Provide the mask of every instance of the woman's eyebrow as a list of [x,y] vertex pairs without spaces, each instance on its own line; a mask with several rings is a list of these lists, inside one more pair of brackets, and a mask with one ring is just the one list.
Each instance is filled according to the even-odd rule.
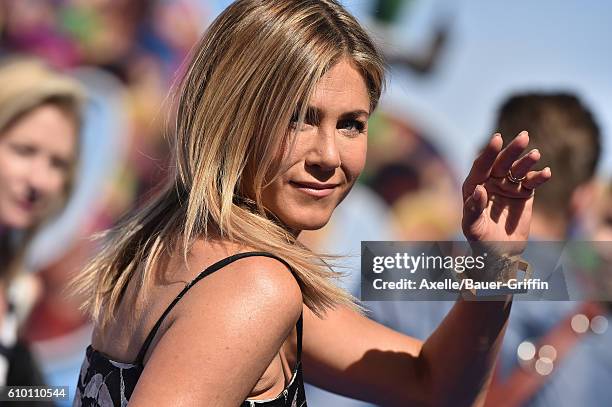
[[[313,106],[307,106],[306,112],[305,121],[313,123],[317,123],[325,116],[324,112],[320,108]],[[364,117],[367,121],[370,115],[370,111],[359,109],[342,113],[339,117],[343,120],[352,119],[356,119]],[[297,120],[297,111],[294,119]]]
[[354,110],[356,111],[351,111],[343,113],[340,117],[343,119],[356,119],[365,116],[366,119],[368,119],[370,115],[370,112],[365,110]]
[[[318,122],[319,119],[323,116],[321,111],[319,108],[312,106],[307,106],[304,119],[307,122]],[[301,112],[301,108],[298,108],[294,113],[292,120],[297,121]]]

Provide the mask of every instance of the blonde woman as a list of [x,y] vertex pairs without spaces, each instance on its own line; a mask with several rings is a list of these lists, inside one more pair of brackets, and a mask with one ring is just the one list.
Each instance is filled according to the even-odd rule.
[[38,61],[27,59],[11,59],[0,66],[0,385],[31,384],[37,383],[15,383],[12,379],[15,375],[15,369],[23,371],[26,367],[23,362],[15,362],[28,351],[18,343],[16,333],[19,318],[23,318],[32,302],[30,298],[10,298],[8,287],[19,282],[19,287],[35,287],[33,277],[21,272],[24,268],[23,258],[30,241],[41,225],[53,218],[64,205],[71,191],[78,156],[79,136],[83,95],[80,85],[75,81],[50,69]]
[[49,68],[41,62],[33,59],[14,58],[4,61],[0,66],[0,236],[3,271],[9,270],[6,266],[16,260],[27,240],[39,226],[59,212],[66,202],[73,185],[79,149],[79,135],[81,124],[81,108],[84,98],[82,87],[76,81]]
[[[350,296],[334,284],[335,275],[318,256],[295,241],[301,231],[321,228],[353,185],[365,163],[368,117],[377,105],[383,82],[383,62],[363,28],[334,0],[238,0],[218,17],[195,49],[178,94],[174,178],[153,201],[110,232],[107,244],[76,283],[88,299],[85,305],[96,325],[78,381],[75,405],[188,406],[305,406],[303,379],[340,394],[385,405],[470,405],[483,394],[509,312],[510,302],[474,303],[459,301],[441,327],[424,344],[364,318]],[[464,186],[465,204],[463,227],[469,240],[527,240],[534,189],[550,177],[550,171],[528,171],[539,157],[534,151],[520,158],[529,138],[523,133],[502,151],[501,137],[495,135],[476,162]],[[503,207],[501,215],[492,220],[492,210]]]

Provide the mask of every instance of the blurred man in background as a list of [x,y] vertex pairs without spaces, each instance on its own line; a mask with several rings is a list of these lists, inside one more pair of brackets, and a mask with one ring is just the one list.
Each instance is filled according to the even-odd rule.
[[[499,375],[490,391],[487,405],[526,406],[605,406],[612,397],[612,351],[609,346],[612,341],[612,333],[607,327],[611,312],[606,305],[588,301],[515,301],[499,364]],[[499,113],[497,128],[505,137],[518,129],[529,129],[532,145],[542,153],[544,165],[550,166],[555,174],[554,180],[538,193],[538,201],[534,206],[532,235],[541,240],[556,241],[577,239],[590,240],[583,222],[593,210],[597,191],[594,176],[601,150],[601,138],[599,127],[590,111],[575,96],[568,94],[534,94],[516,95],[504,103]]]
[[538,191],[538,202],[533,205],[536,216],[530,230],[541,240],[561,240],[581,235],[580,221],[592,205],[596,187],[594,181],[594,176],[601,150],[601,138],[599,128],[591,112],[574,95],[562,93],[557,94],[531,93],[511,97],[502,106],[499,112],[496,128],[502,135],[506,144],[514,131],[529,130],[531,147],[539,150],[543,158],[539,164],[553,168],[556,179]]
[[[607,325],[610,315],[607,309],[598,304],[567,301],[515,301],[498,366],[499,370],[490,392],[487,405],[496,406],[575,406],[579,405],[600,406],[612,398],[612,390],[608,384],[612,382],[612,349],[603,345],[612,343],[612,331],[605,329],[596,329],[599,333],[586,332],[579,336],[572,328],[571,319],[577,315],[587,318],[587,328],[592,321],[599,321],[600,326]],[[543,158],[539,165],[550,167],[554,174],[552,181],[539,191],[531,228],[535,240],[556,241],[586,237],[581,222],[592,207],[596,191],[594,176],[601,149],[601,138],[599,128],[592,114],[575,95],[560,93],[529,93],[511,97],[501,106],[495,127],[502,135],[506,144],[513,135],[528,129],[531,147],[539,150]],[[452,302],[379,302],[370,304],[373,317],[387,325],[420,338],[427,337],[452,307]],[[524,361],[518,347],[530,344],[535,348],[536,354]],[[533,253],[541,258],[544,253]]]

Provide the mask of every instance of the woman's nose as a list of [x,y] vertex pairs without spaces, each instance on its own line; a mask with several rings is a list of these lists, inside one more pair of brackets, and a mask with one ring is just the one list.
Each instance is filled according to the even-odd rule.
[[37,196],[57,193],[61,188],[61,176],[48,160],[41,157],[40,159],[36,160],[35,164],[30,172],[28,182],[30,187]]
[[313,145],[306,159],[307,165],[318,167],[323,170],[333,170],[341,166],[340,152],[337,145],[336,138],[336,131],[335,127],[331,128],[331,126],[325,127],[319,126],[316,137],[313,138]]

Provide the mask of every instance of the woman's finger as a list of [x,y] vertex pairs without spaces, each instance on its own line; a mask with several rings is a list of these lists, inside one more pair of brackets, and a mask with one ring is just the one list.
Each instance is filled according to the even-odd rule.
[[496,160],[503,145],[503,141],[500,134],[496,132],[493,136],[477,158],[476,158],[470,171],[463,185],[463,192],[464,202],[474,191],[476,186],[485,182],[491,173],[492,167]]
[[543,184],[547,181],[552,177],[552,173],[549,167],[545,167],[543,170],[537,171],[531,171],[525,175],[525,179],[522,183],[522,188],[530,190],[534,190]]
[[491,175],[496,178],[502,178],[506,176],[514,163],[520,156],[529,143],[529,137],[527,131],[522,131],[500,152],[495,162],[491,171]]
[[463,223],[464,227],[468,227],[476,222],[480,217],[487,205],[488,195],[486,189],[481,185],[477,185],[472,193],[467,199],[464,204]]
[[510,170],[514,178],[520,179],[526,176],[531,169],[533,165],[535,165],[541,157],[541,155],[537,149],[534,149],[519,159],[515,161]]

